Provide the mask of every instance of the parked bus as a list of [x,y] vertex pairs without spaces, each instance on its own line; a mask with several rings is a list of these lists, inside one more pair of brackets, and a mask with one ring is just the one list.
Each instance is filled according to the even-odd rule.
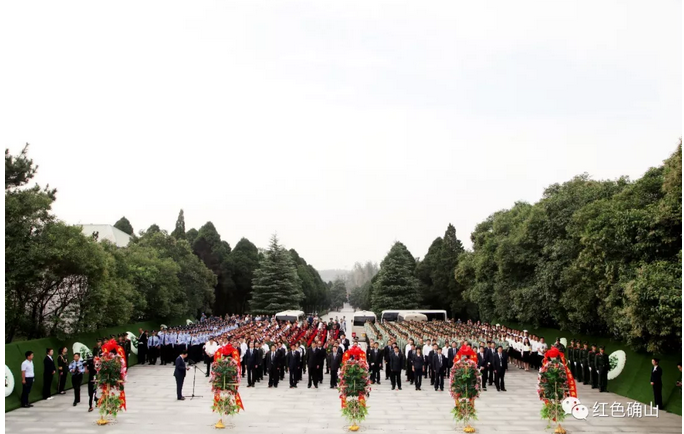
[[289,321],[293,323],[298,322],[300,323],[305,320],[305,315],[303,311],[291,310],[283,311],[276,314],[276,320],[281,321]]
[[408,321],[427,321],[427,316],[421,313],[415,312],[402,312],[400,313],[399,313],[397,321],[399,322]]
[[381,322],[390,321],[398,321],[400,313],[418,313],[422,314],[426,316],[428,321],[435,320],[446,321],[447,317],[446,310],[433,310],[414,309],[410,310],[388,310],[382,311],[381,316]]
[[352,337],[358,337],[360,342],[365,342],[366,338],[365,325],[366,322],[370,322],[374,324],[377,320],[375,313],[371,311],[358,311],[354,313],[352,319]]

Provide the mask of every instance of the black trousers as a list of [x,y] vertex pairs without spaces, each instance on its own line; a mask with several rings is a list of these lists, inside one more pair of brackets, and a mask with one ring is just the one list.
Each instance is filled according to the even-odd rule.
[[318,387],[319,380],[318,369],[314,367],[313,369],[309,369],[308,384],[309,387],[311,387],[313,381],[314,386]]
[[438,373],[436,370],[434,373],[434,382],[435,390],[442,389],[444,388],[444,374],[442,373]]
[[290,369],[289,371],[289,375],[290,387],[296,387],[297,381],[297,375],[296,370]]
[[82,382],[83,378],[83,374],[79,374],[73,375],[72,373],[72,383],[74,391],[74,403],[80,403],[80,389]]
[[385,380],[388,380],[390,378],[391,372],[389,367],[389,363],[387,361],[385,364],[385,372],[386,376]]
[[657,383],[652,386],[653,388],[654,400],[654,404],[659,410],[663,409],[662,392],[662,384],[657,384]]
[[591,383],[590,370],[588,363],[585,362],[583,365],[583,374],[582,376],[584,385],[587,385]]
[[504,380],[505,374],[505,369],[501,368],[500,368],[496,370],[495,381],[496,386],[497,390],[505,390],[505,384]]
[[176,377],[176,382],[177,394],[177,398],[179,399],[183,397],[182,392],[182,390],[184,382],[185,377],[177,376]]
[[337,387],[338,377],[338,371],[334,369],[330,370],[330,386],[333,387]]
[[372,383],[375,382],[380,382],[380,366],[379,364],[375,364],[375,365],[370,367],[370,373],[371,377],[370,379]]
[[43,387],[42,391],[43,395],[43,399],[46,399],[51,396],[51,388],[53,379],[53,375],[54,374],[50,373],[48,374],[44,374],[43,379]]
[[89,381],[87,384],[88,388],[89,402],[89,408],[93,408],[93,401],[95,396],[96,386],[95,382],[93,382]]
[[390,379],[393,390],[395,386],[401,389],[401,371],[390,371]]
[[25,378],[25,384],[22,384],[22,389],[21,402],[22,406],[28,406],[29,404],[29,395],[34,381],[34,377],[29,377]]
[[258,373],[252,364],[252,366],[247,366],[248,380],[248,385],[254,386],[256,382],[257,376],[258,378]]
[[410,381],[408,382],[413,383],[414,381],[414,376],[415,376],[413,371],[411,368],[410,363],[406,371],[407,377],[407,381]]
[[141,364],[145,364],[146,361],[147,349],[145,344],[140,343],[138,347],[138,363]]
[[494,370],[493,366],[490,365],[487,370],[488,374],[488,383],[490,386],[493,385],[495,380],[494,375]]
[[416,390],[420,389],[422,385],[422,381],[423,377],[422,372],[416,372],[414,377]]
[[584,369],[581,363],[580,362],[576,362],[576,366],[575,370],[576,372],[575,379],[577,383],[582,382],[583,382],[583,375]]
[[206,377],[209,377],[211,374],[211,369],[213,361],[213,359],[208,357],[205,359],[206,369]]
[[156,347],[153,347],[149,348],[149,353],[147,358],[150,365],[156,365],[157,359],[158,358],[160,349]]
[[65,389],[67,377],[66,371],[60,371],[59,375],[58,384],[58,393],[65,391]]
[[601,367],[603,368],[599,368],[599,373],[598,377],[600,392],[604,392],[605,390],[607,393],[607,381],[608,370],[610,370],[606,367]]
[[277,387],[279,380],[280,374],[277,368],[272,367],[268,375],[269,379],[269,386],[273,386]]

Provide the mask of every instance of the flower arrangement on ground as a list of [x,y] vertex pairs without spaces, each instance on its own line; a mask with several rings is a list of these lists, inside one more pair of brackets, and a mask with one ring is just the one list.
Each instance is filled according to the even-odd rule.
[[224,415],[232,416],[244,409],[240,396],[238,391],[241,377],[240,368],[240,360],[238,351],[229,344],[218,349],[214,355],[214,360],[211,371],[211,385],[214,396],[212,404],[212,411],[219,413],[221,418],[215,426],[217,428],[225,428],[222,419]]
[[563,400],[568,397],[577,397],[575,381],[566,364],[563,354],[556,348],[552,348],[545,353],[545,355],[542,366],[539,371],[537,391],[540,399],[544,404],[540,413],[542,418],[548,421],[547,428],[551,427],[552,422],[556,424],[555,433],[565,433],[565,430],[559,424],[564,420],[566,415],[562,407]]
[[97,422],[100,425],[104,425],[110,422],[109,416],[115,418],[121,410],[126,410],[126,398],[124,388],[127,370],[123,348],[117,344],[115,340],[111,340],[102,346],[102,355],[94,358],[94,363],[96,371],[96,379],[97,387],[101,390],[101,395],[98,403],[100,418]]
[[343,354],[340,372],[340,381],[338,388],[340,395],[343,416],[351,423],[350,430],[355,431],[359,429],[358,423],[364,420],[368,413],[368,408],[366,403],[371,391],[369,375],[369,370],[366,358],[365,352],[358,347],[352,347]]
[[477,420],[477,414],[475,408],[475,401],[479,396],[481,387],[480,382],[481,374],[477,367],[477,363],[470,358],[470,354],[462,354],[460,358],[456,357],[450,372],[450,392],[455,404],[452,410],[452,415],[457,422],[462,422],[464,426],[464,432],[472,433],[476,430],[470,426],[469,420]]

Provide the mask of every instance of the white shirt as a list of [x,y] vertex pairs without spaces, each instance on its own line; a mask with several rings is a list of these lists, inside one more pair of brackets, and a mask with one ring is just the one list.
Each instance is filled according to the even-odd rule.
[[423,346],[423,350],[422,352],[425,358],[426,357],[427,357],[432,349],[432,346],[427,344]]
[[21,367],[21,371],[26,373],[25,374],[25,378],[33,378],[34,376],[34,367],[33,362],[28,360],[24,360],[22,363]]
[[406,358],[408,358],[410,351],[413,350],[413,346],[411,344],[407,344],[406,348],[405,349],[405,354]]

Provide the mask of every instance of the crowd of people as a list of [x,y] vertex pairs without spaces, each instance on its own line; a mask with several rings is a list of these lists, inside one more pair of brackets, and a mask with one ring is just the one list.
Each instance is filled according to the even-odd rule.
[[[279,321],[273,316],[229,315],[214,318],[203,315],[197,323],[156,330],[140,330],[136,342],[132,342],[124,335],[117,337],[128,358],[133,344],[137,347],[139,365],[174,364],[177,383],[177,399],[183,400],[182,389],[187,361],[190,366],[205,363],[204,375],[209,377],[214,354],[220,347],[229,344],[239,351],[242,370],[248,388],[255,387],[267,378],[268,388],[277,388],[286,375],[290,388],[296,388],[309,370],[307,388],[317,388],[324,383],[324,375],[329,375],[329,388],[336,389],[343,352],[353,346],[365,343],[372,384],[381,385],[383,370],[384,380],[390,382],[392,390],[402,390],[402,377],[418,391],[422,390],[423,380],[430,379],[430,385],[436,391],[444,391],[444,385],[459,349],[468,347],[477,353],[477,367],[481,371],[482,391],[492,386],[505,393],[505,374],[511,367],[527,371],[540,369],[548,345],[543,337],[504,326],[477,322],[446,321],[365,323],[366,339],[360,343],[357,337],[350,341],[346,335],[346,317],[323,319],[311,315],[303,321]],[[97,355],[104,339],[98,339],[92,354],[74,354],[70,362],[66,347],[59,349],[56,362],[52,349],[48,347],[44,361],[44,399],[54,399],[50,395],[53,376],[58,375],[58,394],[65,394],[66,376],[71,375],[74,388],[74,407],[80,403],[80,389],[84,376],[88,375],[89,412],[97,402],[93,355]],[[610,369],[609,359],[604,347],[573,340],[565,347],[557,337],[554,344],[565,354],[567,364],[578,384],[588,385],[603,392],[607,392],[607,374]],[[34,377],[33,352],[27,352],[22,368],[22,407],[30,407],[28,397]],[[660,404],[655,390],[662,372],[656,365],[652,374],[656,404]]]

